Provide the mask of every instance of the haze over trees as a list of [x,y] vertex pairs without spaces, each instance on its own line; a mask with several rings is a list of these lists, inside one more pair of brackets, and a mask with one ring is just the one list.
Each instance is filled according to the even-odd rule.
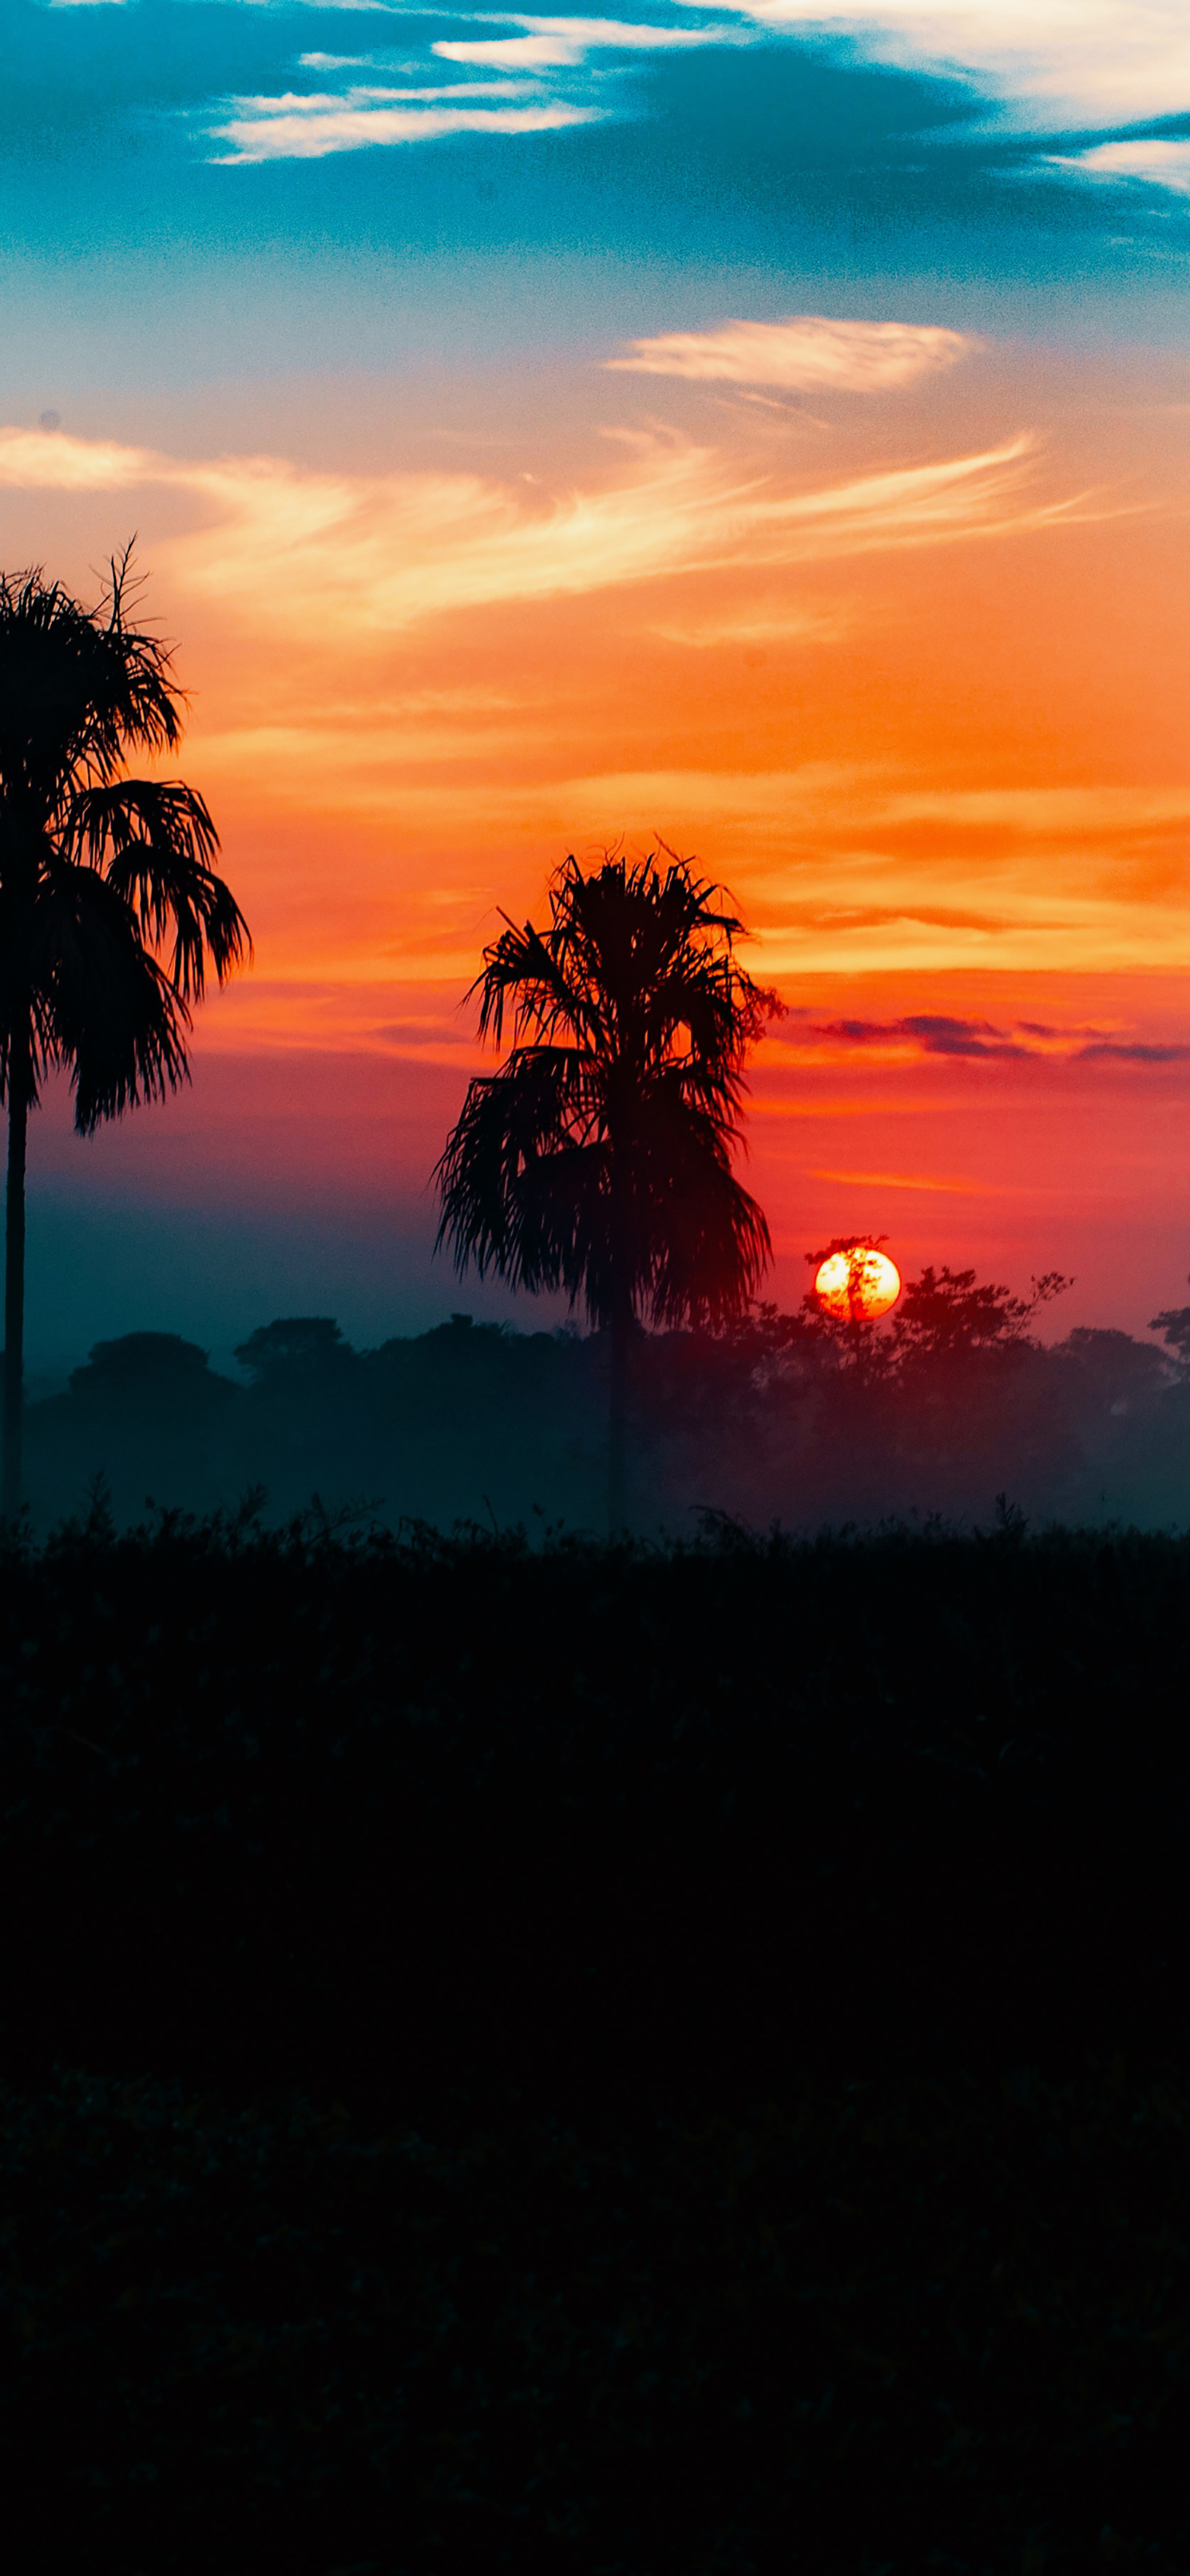
[[[1023,1297],[965,1271],[928,1264],[887,1321],[857,1331],[828,1317],[812,1295],[791,1313],[761,1303],[722,1327],[638,1334],[631,1391],[632,1527],[688,1535],[709,1512],[758,1528],[798,1529],[935,1514],[987,1525],[1003,1492],[1035,1522],[1125,1520],[1156,1527],[1190,1518],[1190,1388],[1181,1312],[1153,1319],[1160,1342],[1082,1326],[1045,1345],[1034,1328],[1060,1285],[1051,1275]],[[272,1523],[312,1505],[394,1527],[401,1522],[601,1529],[606,1506],[608,1335],[574,1330],[517,1332],[457,1315],[427,1333],[356,1351],[330,1317],[283,1318],[250,1334],[237,1351],[238,1383],[177,1334],[133,1334],[98,1346],[61,1392],[27,1411],[28,1485],[37,1527],[85,1510],[99,1478],[120,1524],[141,1519],[148,1502],[204,1512],[253,1494]]]
[[65,1069],[75,1095],[75,1128],[82,1135],[144,1101],[160,1099],[186,1079],[190,1005],[202,996],[208,964],[221,983],[251,948],[246,922],[214,866],[219,837],[202,796],[181,781],[128,775],[130,755],[172,753],[181,739],[185,703],[166,643],[136,617],[129,553],[112,562],[108,587],[90,610],[38,570],[0,578],[0,1094],[8,1113],[6,1225],[3,1509],[9,1517],[19,1508],[22,1484],[25,1180],[28,1121],[48,1074]]

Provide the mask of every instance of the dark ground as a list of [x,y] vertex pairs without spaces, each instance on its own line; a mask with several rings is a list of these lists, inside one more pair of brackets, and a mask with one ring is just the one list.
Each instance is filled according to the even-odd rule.
[[7,2519],[35,2534],[20,2563],[147,2575],[280,2565],[300,2576],[426,2576],[491,2568],[589,2576],[763,2575],[1190,2568],[1190,2037],[1186,2021],[1190,1540],[1026,1531],[1008,1514],[990,1534],[758,1543],[726,1531],[682,1553],[388,1537],[358,1543],[171,1524],[122,1540],[98,1527],[0,1562],[3,2294],[7,2356],[0,2409]]

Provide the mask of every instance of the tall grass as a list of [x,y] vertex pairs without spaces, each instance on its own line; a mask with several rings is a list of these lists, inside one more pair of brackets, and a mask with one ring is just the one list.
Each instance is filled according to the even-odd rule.
[[0,1558],[0,1919],[6,2367],[0,2378],[0,2445],[11,2515],[37,2508],[42,2559],[139,2575],[280,2564],[298,2576],[435,2576],[440,2569],[686,2576],[791,2568],[818,2576],[1137,2567],[1184,2576],[1190,2541],[1182,2466],[1190,2423],[1190,2054],[1186,2026],[1190,1541],[1128,1533],[1028,1532],[1008,1510],[990,1532],[754,1540],[722,1524],[684,1550],[373,1532],[172,1520],[120,1537],[101,1518]]

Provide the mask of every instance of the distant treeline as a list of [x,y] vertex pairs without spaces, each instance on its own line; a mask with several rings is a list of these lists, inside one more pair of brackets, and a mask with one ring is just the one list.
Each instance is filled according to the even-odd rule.
[[26,2563],[152,2576],[348,2576],[920,2576],[1073,2576],[1111,2566],[1181,2576],[1190,2559],[1190,2059],[1185,2026],[1190,1785],[1182,1679],[1190,1614],[1190,1541],[1157,1535],[1027,1534],[1008,1510],[985,1536],[751,1542],[728,1528],[686,1550],[388,1538],[171,1524],[121,1539],[101,1523],[0,1554],[0,2174],[4,2195],[0,2466],[10,2524],[37,2531]]
[[[1031,1517],[1181,1525],[1190,1519],[1190,1308],[1155,1318],[1159,1342],[1084,1326],[1045,1346],[1029,1328],[1062,1281],[1043,1278],[1028,1300],[945,1267],[913,1281],[891,1325],[838,1325],[810,1298],[792,1315],[762,1304],[729,1330],[637,1333],[631,1369],[629,1515],[637,1529],[691,1533],[701,1510],[794,1529],[915,1514],[986,1520],[1002,1491]],[[99,1478],[119,1522],[137,1519],[148,1500],[205,1512],[257,1491],[269,1519],[283,1519],[317,1495],[332,1513],[353,1506],[393,1528],[406,1519],[601,1528],[607,1505],[607,1337],[568,1330],[525,1333],[456,1316],[431,1332],[357,1352],[330,1318],[281,1319],[253,1333],[237,1352],[241,1383],[212,1370],[204,1351],[172,1334],[139,1333],[97,1345],[64,1392],[29,1408],[28,1483],[37,1527],[78,1510]]]

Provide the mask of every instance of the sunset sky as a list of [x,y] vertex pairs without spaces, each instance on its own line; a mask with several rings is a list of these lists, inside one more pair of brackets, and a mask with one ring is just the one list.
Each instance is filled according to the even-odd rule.
[[498,912],[539,913],[558,857],[662,839],[729,884],[755,936],[746,961],[790,1006],[754,1064],[748,1167],[779,1247],[771,1294],[801,1296],[807,1248],[848,1229],[882,1231],[901,1265],[962,1260],[1018,1289],[1053,1267],[1077,1276],[1051,1323],[1144,1324],[1190,1292],[1190,517],[1190,20],[1183,0],[751,0],[587,19],[266,0],[5,0],[0,557],[95,595],[105,557],[131,538],[193,704],[181,772],[208,797],[256,944],[256,967],[198,1018],[191,1092],[83,1144],[51,1098],[31,1135],[29,1357],[50,1369],[110,1332],[180,1329],[221,1353],[273,1314],[328,1311],[360,1342],[437,1322],[453,1305],[530,1324],[549,1310],[432,1265],[429,1173],[478,1056],[462,998]]

